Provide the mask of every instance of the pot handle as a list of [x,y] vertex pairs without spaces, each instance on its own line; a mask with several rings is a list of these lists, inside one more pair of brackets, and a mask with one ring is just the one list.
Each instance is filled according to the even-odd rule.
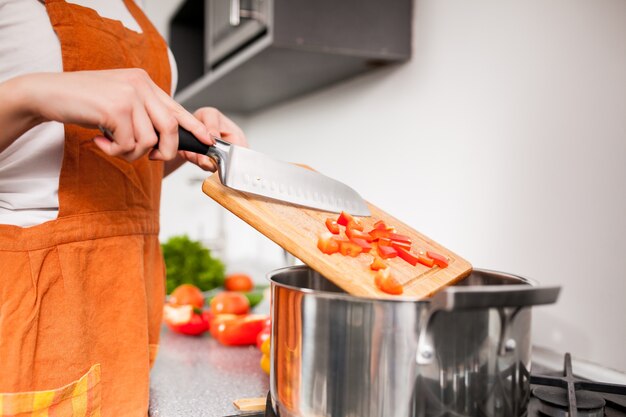
[[[545,287],[535,287],[527,285],[501,285],[503,286],[449,287],[433,296],[430,301],[430,308],[421,310],[423,315],[420,319],[421,328],[418,338],[418,348],[416,360],[419,365],[427,365],[433,363],[435,356],[433,338],[429,328],[432,317],[438,312],[491,308],[521,308],[539,305],[554,304],[558,298],[561,288],[557,286]],[[504,325],[508,326],[509,320],[505,320]],[[503,329],[503,336],[507,329]]]
[[438,311],[448,311],[468,309],[491,308],[520,307],[526,307],[538,305],[552,304],[557,301],[560,290],[560,286],[542,287],[535,287],[527,285],[503,285],[501,286],[485,286],[467,287],[463,288],[462,286],[450,287],[438,293],[431,298],[431,313]]

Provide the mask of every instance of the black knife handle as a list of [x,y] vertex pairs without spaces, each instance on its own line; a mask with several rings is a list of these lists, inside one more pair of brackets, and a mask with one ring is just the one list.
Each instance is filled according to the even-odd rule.
[[211,147],[210,145],[207,145],[199,141],[192,133],[185,129],[179,126],[179,137],[178,150],[188,151],[204,155],[208,154]]

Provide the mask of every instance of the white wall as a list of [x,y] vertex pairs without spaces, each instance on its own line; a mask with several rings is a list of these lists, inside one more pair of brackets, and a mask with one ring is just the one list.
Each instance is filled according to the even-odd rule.
[[[626,99],[626,3],[622,0],[472,0],[417,0],[414,30],[414,55],[410,63],[370,74],[262,112],[242,121],[254,148],[287,160],[304,162],[355,187],[369,200],[470,260],[473,265],[526,275],[546,284],[563,285],[562,296],[557,305],[535,309],[534,343],[626,371]],[[165,184],[163,217],[167,233],[202,215],[185,216],[185,222],[175,223],[171,219],[182,212],[166,199],[177,193]],[[262,237],[247,235],[241,247],[264,248],[276,260],[276,250]],[[239,232],[250,228],[237,224]]]

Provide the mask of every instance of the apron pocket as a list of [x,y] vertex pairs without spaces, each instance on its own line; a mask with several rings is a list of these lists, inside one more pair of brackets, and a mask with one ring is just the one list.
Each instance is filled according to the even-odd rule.
[[66,417],[100,417],[101,399],[100,376],[100,364],[94,364],[88,372],[79,379],[61,388],[50,390],[13,393],[0,393],[0,417],[41,417],[51,415]]

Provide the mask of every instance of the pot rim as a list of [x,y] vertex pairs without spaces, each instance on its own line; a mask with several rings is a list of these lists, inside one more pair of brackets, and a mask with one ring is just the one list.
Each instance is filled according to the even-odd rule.
[[[315,296],[330,299],[371,301],[396,303],[397,302],[405,302],[430,304],[431,297],[418,300],[412,297],[400,296],[392,298],[377,298],[373,297],[352,295],[347,293],[340,293],[299,287],[279,282],[273,279],[273,277],[288,271],[308,270],[317,271],[305,264],[306,265],[298,265],[279,268],[271,271],[266,274],[266,278],[270,281],[271,286],[277,286],[306,294],[314,294]],[[476,272],[496,275],[515,280],[520,281],[520,284],[504,284],[497,287],[502,287],[503,290],[520,285],[529,285],[535,287],[540,286],[536,280],[523,276],[494,270],[479,268],[473,268],[471,273]],[[496,287],[496,285],[485,285],[485,287]],[[439,293],[447,290],[445,288],[436,293]],[[470,287],[481,287],[479,284]],[[457,287],[454,284],[449,287]]]

